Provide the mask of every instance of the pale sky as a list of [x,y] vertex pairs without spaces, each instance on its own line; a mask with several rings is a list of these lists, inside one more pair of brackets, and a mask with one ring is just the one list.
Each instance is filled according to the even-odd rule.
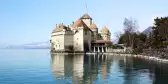
[[[106,25],[108,27],[112,34],[111,39],[115,39],[115,37],[114,33],[118,31],[122,31],[123,29],[123,21],[125,17],[131,17],[137,20],[139,26],[139,30],[142,31],[153,24],[153,19],[158,16],[167,16],[168,14],[168,7],[167,5],[168,1],[166,0],[112,0],[0,0],[0,43],[3,44],[22,44],[36,42],[41,42],[45,41],[50,40],[50,35],[56,24],[63,23],[67,25],[72,23],[72,21],[76,21],[79,18],[85,13],[88,13],[93,19],[95,24],[98,26],[99,30],[104,26]],[[87,5],[88,10],[86,10],[86,3]]]

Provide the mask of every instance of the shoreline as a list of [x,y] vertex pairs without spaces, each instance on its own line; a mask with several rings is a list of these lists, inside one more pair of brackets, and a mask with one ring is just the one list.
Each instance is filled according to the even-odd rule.
[[92,52],[88,53],[80,52],[72,52],[74,53],[70,52],[72,53],[64,52],[65,53],[61,52],[63,53],[58,52],[60,53],[56,52],[51,52],[54,54],[67,54],[65,55],[72,54],[77,54],[90,55],[94,55],[98,54],[103,55],[116,55],[130,57],[141,58],[142,59],[154,61],[161,63],[168,63],[168,59],[161,58],[153,56],[141,55],[140,54],[138,55],[133,54],[119,53],[114,53],[108,52],[110,53],[106,52],[108,53],[96,53]]
[[103,53],[106,55],[117,55],[130,57],[141,58],[142,59],[154,61],[161,63],[168,63],[168,59],[161,58],[152,56],[142,55],[129,54],[125,54],[111,53]]

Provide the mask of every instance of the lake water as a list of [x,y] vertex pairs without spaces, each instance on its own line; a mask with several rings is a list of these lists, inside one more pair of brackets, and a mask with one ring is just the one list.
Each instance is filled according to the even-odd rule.
[[84,55],[66,55],[52,54],[51,55],[50,50],[45,49],[37,50],[39,49],[19,50],[20,49],[15,50],[11,50],[7,49],[8,50],[0,50],[0,84],[168,84],[168,65],[162,64],[158,64],[152,61],[149,61],[130,57],[114,56],[104,56],[100,55],[94,56],[95,55],[90,56]]

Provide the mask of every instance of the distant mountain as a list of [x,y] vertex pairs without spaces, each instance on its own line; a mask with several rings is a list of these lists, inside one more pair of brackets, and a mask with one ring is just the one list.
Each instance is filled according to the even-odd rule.
[[49,49],[50,47],[50,42],[48,41],[44,42],[42,42],[32,43],[20,45],[11,45],[5,48],[19,49]]
[[0,43],[0,49],[6,48],[8,45],[3,43]]
[[145,29],[142,33],[148,36],[150,35],[151,32],[152,34],[152,27],[147,27],[149,28]]

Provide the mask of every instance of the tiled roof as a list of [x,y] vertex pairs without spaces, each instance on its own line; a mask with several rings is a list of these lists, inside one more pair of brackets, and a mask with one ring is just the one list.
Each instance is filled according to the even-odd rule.
[[107,33],[109,34],[110,32],[105,25],[101,30],[100,32]]
[[92,19],[88,14],[84,14],[81,18],[82,19]]
[[96,24],[92,24],[88,27],[92,29],[93,29],[97,28]]
[[64,26],[66,25],[60,24],[58,25],[57,25],[55,29],[54,29],[52,33],[62,31],[64,29],[66,29],[67,31],[68,27]]
[[72,28],[78,28],[79,27],[88,28],[88,26],[80,19],[78,19],[72,26]]
[[91,43],[112,43],[112,41],[110,40],[96,40]]

